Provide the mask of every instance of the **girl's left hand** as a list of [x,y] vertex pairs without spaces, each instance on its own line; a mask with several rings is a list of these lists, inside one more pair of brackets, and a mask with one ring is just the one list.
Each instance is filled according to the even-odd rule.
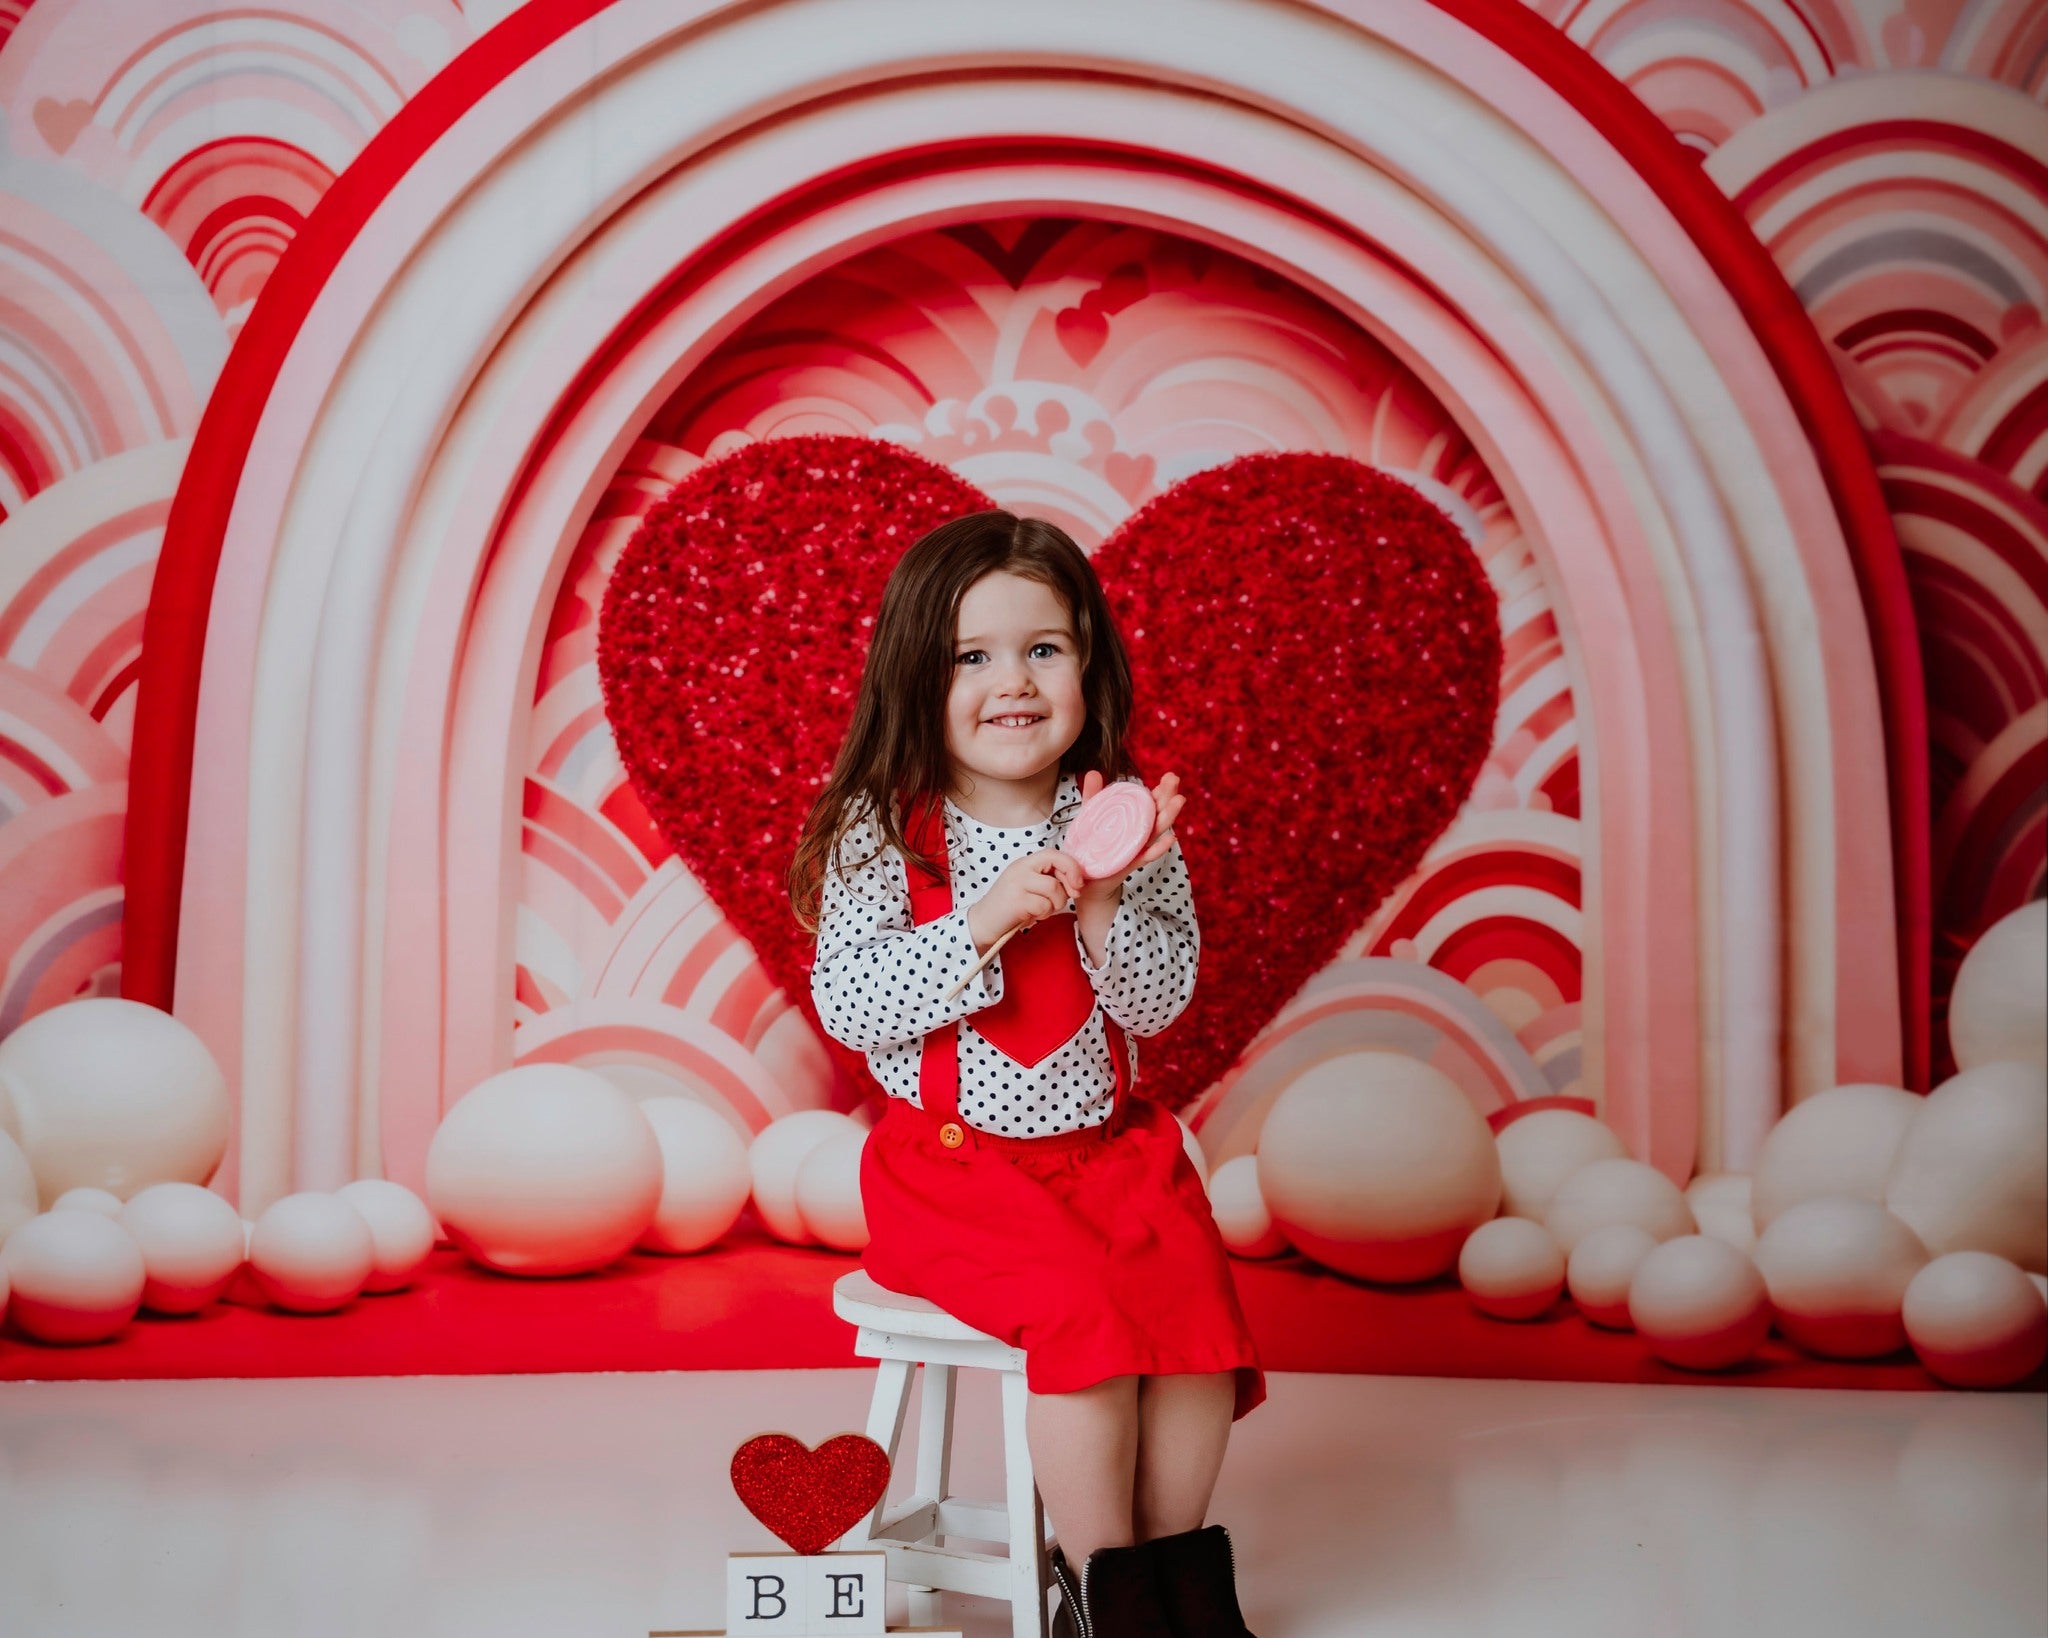
[[[1144,851],[1122,872],[1115,876],[1087,881],[1081,898],[1103,898],[1119,893],[1125,876],[1131,871],[1154,862],[1167,855],[1174,843],[1173,825],[1184,804],[1177,773],[1168,772],[1152,790],[1157,813],[1153,838]],[[1099,792],[1107,782],[1098,770],[1090,770],[1082,777],[1081,792],[1084,801]]]

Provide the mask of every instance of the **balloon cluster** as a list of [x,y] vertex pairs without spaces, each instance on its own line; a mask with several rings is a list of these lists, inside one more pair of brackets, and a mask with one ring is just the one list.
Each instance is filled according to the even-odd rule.
[[1659,1360],[1693,1370],[1727,1369],[1751,1358],[1774,1327],[1792,1345],[1823,1358],[1870,1360],[1910,1346],[1932,1375],[1951,1386],[2002,1386],[2029,1377],[2048,1355],[2048,904],[2036,900],[1989,931],[1959,972],[1950,1021],[1961,1071],[1926,1097],[1880,1085],[1843,1085],[1800,1102],[1769,1134],[1753,1175],[1704,1174],[1682,1189],[1655,1168],[1629,1157],[1619,1137],[1589,1114],[1547,1107],[1508,1121],[1496,1136],[1454,1082],[1430,1066],[1392,1052],[1361,1052],[1311,1066],[1279,1095],[1264,1118],[1255,1153],[1226,1160],[1209,1183],[1224,1242],[1240,1256],[1273,1256],[1292,1246],[1333,1270],[1367,1280],[1408,1284],[1454,1270],[1476,1309],[1494,1318],[1522,1321],[1546,1313],[1564,1291],[1593,1325],[1636,1330]]
[[436,1227],[423,1202],[395,1182],[361,1179],[332,1194],[304,1192],[277,1200],[252,1223],[206,1185],[224,1155],[230,1118],[225,1080],[207,1048],[185,1024],[157,1009],[117,998],[89,998],[44,1011],[0,1043],[0,1306],[18,1335],[41,1343],[98,1343],[118,1336],[139,1311],[188,1316],[223,1298],[310,1312],[333,1312],[363,1293],[402,1290],[432,1249]]

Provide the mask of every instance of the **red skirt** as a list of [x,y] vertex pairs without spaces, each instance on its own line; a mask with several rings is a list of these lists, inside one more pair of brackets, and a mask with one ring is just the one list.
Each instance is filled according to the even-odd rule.
[[939,1120],[895,1098],[862,1150],[861,1187],[870,1240],[862,1261],[871,1277],[888,1289],[929,1300],[967,1324],[1026,1352],[1026,1385],[1037,1393],[1067,1393],[1119,1375],[1235,1372],[1234,1420],[1265,1399],[1264,1379],[1199,1173],[1183,1149],[1182,1129],[1173,1116],[1147,1097],[1125,1096],[1110,1123],[1071,1134],[1008,1140],[975,1130],[973,1142],[950,1150],[939,1141]]

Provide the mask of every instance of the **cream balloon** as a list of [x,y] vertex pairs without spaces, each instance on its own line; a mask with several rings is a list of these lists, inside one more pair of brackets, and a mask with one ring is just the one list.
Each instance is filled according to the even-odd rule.
[[734,1227],[753,1188],[746,1143],[731,1121],[710,1106],[683,1096],[644,1099],[638,1107],[656,1134],[663,1161],[663,1191],[653,1222],[638,1243],[645,1250],[677,1254],[695,1252],[718,1240]]
[[1246,1154],[1227,1160],[1210,1174],[1207,1187],[1213,1215],[1226,1248],[1237,1256],[1256,1259],[1277,1256],[1288,1250],[1287,1240],[1274,1223],[1259,1188],[1256,1155]]
[[87,1210],[112,1219],[119,1219],[124,1202],[108,1190],[87,1186],[69,1189],[52,1203],[50,1210]]
[[1424,1281],[1452,1268],[1467,1234],[1494,1215],[1501,1193],[1500,1162],[1491,1131],[1465,1094],[1442,1072],[1413,1058],[1387,1051],[1362,1051],[1312,1064],[1275,1098],[1259,1135],[1258,1184],[1275,1223],[1295,1247],[1325,1266],[1363,1279],[1395,1283]]
[[2048,1089],[2038,1068],[2021,1063],[1993,1063],[1962,1071],[1929,1094],[1903,1137],[1886,1183],[1884,1204],[1916,1232],[1932,1255],[1967,1249],[1991,1252],[2035,1272],[2048,1272]]
[[1506,1216],[1481,1224],[1465,1241],[1458,1260],[1458,1277],[1473,1305],[1483,1313],[1506,1321],[1535,1318],[1550,1308],[1564,1287],[1566,1268],[1564,1256],[1549,1232],[1540,1224],[1526,1218]]
[[2048,1303],[2048,1275],[2027,1271],[2027,1277],[2043,1297],[2044,1303]]
[[1904,1329],[1923,1365],[1941,1381],[1957,1387],[2002,1387],[2026,1379],[2048,1356],[2048,1305],[2023,1271],[2009,1261],[1986,1252],[1966,1250],[1932,1259],[1908,1286],[1903,1303]]
[[2034,898],[2002,918],[1977,940],[1960,966],[1952,988],[1948,1017],[1949,1035],[1957,1065],[1965,1070],[2000,1061],[2028,1063],[2039,1073],[2048,1073],[2048,900]]
[[105,1341],[120,1332],[137,1313],[147,1276],[142,1253],[132,1236],[117,1222],[94,1211],[47,1212],[18,1227],[8,1241],[4,1257],[11,1289],[8,1310],[12,1324],[25,1335],[42,1342],[71,1344]]
[[1586,1235],[1610,1224],[1634,1223],[1660,1242],[1696,1232],[1696,1224],[1682,1192],[1662,1173],[1644,1163],[1627,1158],[1600,1160],[1577,1170],[1556,1190],[1543,1221],[1567,1258]]
[[1907,1341],[1900,1314],[1906,1288],[1930,1258],[1914,1231],[1879,1205],[1852,1197],[1827,1197],[1802,1202],[1781,1214],[1758,1240],[1753,1258],[1766,1281],[1777,1327],[1794,1344],[1823,1358],[1874,1358],[1903,1348]]
[[531,1276],[569,1275],[604,1267],[629,1250],[653,1222],[662,1192],[662,1154],[653,1129],[629,1096],[594,1071],[567,1064],[534,1063],[499,1073],[482,1082],[449,1110],[430,1143],[425,1178],[429,1206],[456,1245],[473,1260],[499,1271]]
[[864,1133],[865,1129],[848,1114],[815,1108],[782,1116],[754,1136],[748,1155],[753,1201],[764,1225],[775,1238],[797,1245],[814,1243],[797,1208],[795,1193],[797,1171],[812,1148],[828,1137],[851,1130]]
[[1573,1173],[1599,1160],[1627,1158],[1627,1151],[1618,1135],[1602,1122],[1580,1111],[1553,1108],[1536,1110],[1508,1121],[1497,1136],[1503,1185],[1502,1213],[1541,1222],[1559,1186]]
[[242,1222],[233,1206],[213,1191],[192,1183],[166,1182],[144,1188],[119,1209],[119,1220],[137,1242],[143,1256],[147,1278],[140,1302],[145,1309],[164,1314],[194,1314],[218,1298],[244,1262],[245,1244]]
[[1687,1204],[1701,1233],[1723,1241],[1746,1253],[1751,1252],[1756,1242],[1752,1202],[1752,1178],[1742,1174],[1720,1173],[1697,1176],[1684,1191]]
[[0,1069],[10,1090],[15,1129],[46,1202],[79,1185],[103,1188],[124,1199],[155,1181],[207,1182],[219,1164],[227,1144],[230,1110],[225,1078],[204,1043],[186,1024],[155,1007],[115,997],[91,997],[61,1004],[33,1017],[0,1042]]
[[1654,1355],[1665,1363],[1689,1370],[1723,1370],[1750,1359],[1768,1336],[1771,1313],[1764,1279],[1750,1258],[1724,1242],[1690,1233],[1668,1239],[1646,1253],[1631,1282],[1629,1300],[1630,1319]]
[[1607,1329],[1625,1330],[1633,1328],[1628,1305],[1629,1291],[1636,1269],[1658,1243],[1649,1232],[1632,1223],[1619,1223],[1592,1230],[1578,1243],[1567,1259],[1567,1285],[1574,1302],[1590,1323]]
[[1752,1210],[1754,1230],[1761,1235],[1782,1212],[1804,1200],[1832,1196],[1850,1196],[1884,1204],[1886,1180],[1905,1130],[1924,1105],[1921,1096],[1887,1085],[1856,1083],[1816,1092],[1784,1115],[1767,1135],[1753,1173]]
[[856,1126],[852,1131],[836,1131],[810,1147],[798,1167],[794,1191],[795,1205],[809,1237],[834,1250],[856,1252],[865,1249],[869,1239],[860,1186],[860,1166],[867,1133]]
[[[26,1156],[12,1136],[0,1131],[0,1247],[15,1228],[39,1214],[39,1194],[33,1173]],[[0,1087],[0,1101],[4,1101],[6,1095],[4,1087]]]
[[374,1266],[375,1251],[370,1229],[361,1216],[338,1195],[307,1191],[282,1197],[258,1216],[250,1243],[248,1261],[257,1283],[272,1304],[297,1313],[323,1313],[338,1310],[360,1294]]
[[359,1214],[372,1234],[373,1266],[363,1288],[366,1294],[388,1294],[406,1288],[431,1253],[437,1238],[437,1225],[423,1200],[402,1185],[388,1179],[358,1179],[336,1191],[338,1196]]

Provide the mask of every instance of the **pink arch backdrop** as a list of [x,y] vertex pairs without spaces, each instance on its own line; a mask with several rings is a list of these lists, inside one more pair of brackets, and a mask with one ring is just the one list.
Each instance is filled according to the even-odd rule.
[[891,40],[796,2],[754,10],[535,1],[471,44],[496,12],[413,0],[243,10],[152,1],[148,36],[104,27],[105,0],[0,10],[5,368],[0,370],[1,1027],[95,988],[172,1004],[215,1048],[239,1093],[227,1187],[245,1204],[367,1173],[413,1180],[442,1109],[515,1058],[566,1057],[715,1101],[745,1128],[832,1094],[818,1041],[632,804],[597,706],[590,619],[609,564],[652,497],[730,440],[825,428],[900,439],[1092,541],[1181,473],[1250,448],[1333,448],[1435,487],[1499,590],[1509,663],[1493,757],[1459,824],[1196,1109],[1212,1157],[1245,1150],[1283,1065],[1375,1040],[1443,1061],[1483,1105],[1578,1094],[1670,1173],[1744,1165],[1784,1103],[1850,1078],[1924,1083],[1948,974],[1980,928],[2041,887],[2048,702],[2048,350],[2040,321],[2048,232],[2038,15],[2023,5],[1952,7],[1202,6],[1214,29],[1160,42],[1096,7],[907,6]]

